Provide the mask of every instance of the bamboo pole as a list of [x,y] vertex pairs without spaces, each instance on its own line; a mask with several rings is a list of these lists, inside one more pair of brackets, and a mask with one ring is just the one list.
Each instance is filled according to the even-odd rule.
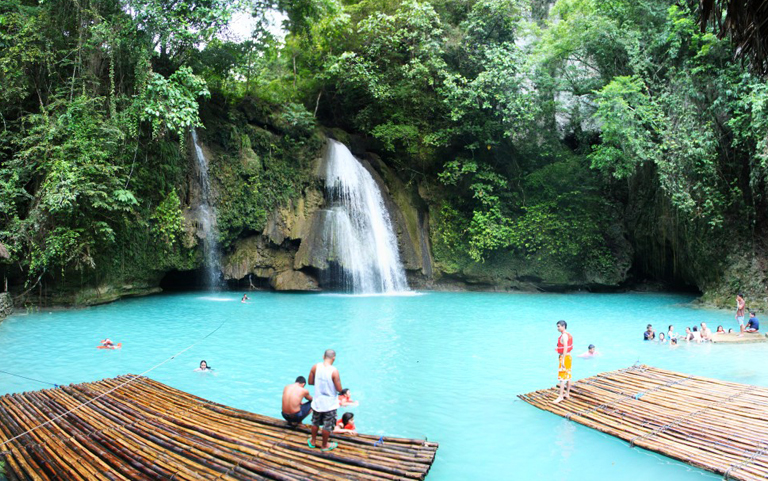
[[349,477],[366,481],[425,478],[434,460],[438,444],[421,440],[390,438],[369,435],[349,436],[333,436],[340,446],[332,453],[306,447],[308,428],[289,429],[283,421],[214,403],[143,377],[128,375],[96,382],[0,397],[0,442],[20,436],[6,445],[7,452],[2,455],[8,462],[9,479],[55,479],[63,475],[69,479],[107,479],[111,480],[171,478],[178,479],[275,479],[283,481],[296,481],[309,478],[326,481]]
[[768,389],[709,379],[643,366],[602,374],[576,382],[572,389],[570,398],[557,405],[551,403],[557,393],[552,388],[518,396],[535,406],[628,441],[633,445],[673,457],[698,467],[723,474],[727,473],[732,479],[765,479],[768,475],[768,424],[765,416],[768,411]]

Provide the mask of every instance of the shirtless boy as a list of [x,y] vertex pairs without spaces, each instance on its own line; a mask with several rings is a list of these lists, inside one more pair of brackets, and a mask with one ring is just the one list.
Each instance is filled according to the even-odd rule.
[[[283,391],[282,402],[282,417],[291,425],[300,424],[309,414],[311,410],[311,402],[313,398],[305,387],[306,383],[306,379],[302,376],[298,376],[295,382],[286,386]],[[302,404],[302,399],[307,399],[307,402]]]

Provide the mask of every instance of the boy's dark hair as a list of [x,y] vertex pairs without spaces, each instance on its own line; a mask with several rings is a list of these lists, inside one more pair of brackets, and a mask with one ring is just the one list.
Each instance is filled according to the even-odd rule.
[[693,326],[692,329],[693,332],[697,332],[697,327],[695,326]]
[[756,314],[756,312],[754,311],[750,311],[750,315],[754,317]]
[[302,376],[298,376],[295,382],[301,384],[306,384],[306,379]]
[[344,425],[348,424],[350,420],[354,417],[354,414],[350,412],[345,412],[342,417],[342,421],[343,425]]
[[592,349],[596,347],[595,346],[594,344],[590,344],[588,347],[588,349]]
[[566,321],[562,320],[559,320],[556,325],[559,326],[563,325],[562,326],[567,329],[567,325]]
[[653,325],[649,324],[647,325],[647,329],[649,329],[653,327],[651,326]]

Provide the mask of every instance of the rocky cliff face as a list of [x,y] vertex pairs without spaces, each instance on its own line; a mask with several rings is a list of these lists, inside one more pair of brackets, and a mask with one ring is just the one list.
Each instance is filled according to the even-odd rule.
[[0,321],[4,319],[10,315],[13,310],[13,306],[12,299],[10,293],[5,292],[0,294]]
[[[315,159],[312,184],[306,188],[300,198],[271,213],[262,232],[236,242],[233,252],[223,258],[222,267],[224,278],[230,281],[240,281],[250,276],[267,281],[274,290],[300,291],[317,291],[321,283],[320,274],[330,268],[328,259],[335,259],[335,255],[323,241],[323,231],[327,224],[328,211],[323,209],[327,205],[322,190],[325,169],[326,153],[324,148]],[[369,154],[359,160],[370,173],[381,189],[390,218],[394,224],[402,260],[410,276],[423,284],[429,281],[432,275],[432,264],[428,232],[428,215],[423,202],[415,191],[407,189],[397,177],[378,157]]]

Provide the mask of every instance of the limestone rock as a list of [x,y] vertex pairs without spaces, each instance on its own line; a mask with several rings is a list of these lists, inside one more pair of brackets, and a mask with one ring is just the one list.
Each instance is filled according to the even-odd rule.
[[293,240],[300,240],[309,234],[313,214],[322,206],[324,201],[322,193],[314,187],[310,187],[305,190],[304,195],[295,201],[291,202],[289,206],[277,210],[270,215],[263,233],[272,242],[277,245],[282,244],[284,240],[288,239]]
[[13,309],[13,305],[12,300],[10,293],[5,292],[0,294],[0,320],[1,320],[8,316],[12,313]]
[[272,246],[264,236],[256,235],[237,241],[233,253],[225,257],[222,261],[222,273],[225,279],[242,279],[253,273],[259,277],[270,277],[274,272],[290,269],[293,263],[293,255],[290,251],[277,247]]
[[305,273],[299,271],[289,270],[276,273],[271,277],[269,281],[272,288],[278,291],[315,291],[319,290],[319,286],[317,280]]

